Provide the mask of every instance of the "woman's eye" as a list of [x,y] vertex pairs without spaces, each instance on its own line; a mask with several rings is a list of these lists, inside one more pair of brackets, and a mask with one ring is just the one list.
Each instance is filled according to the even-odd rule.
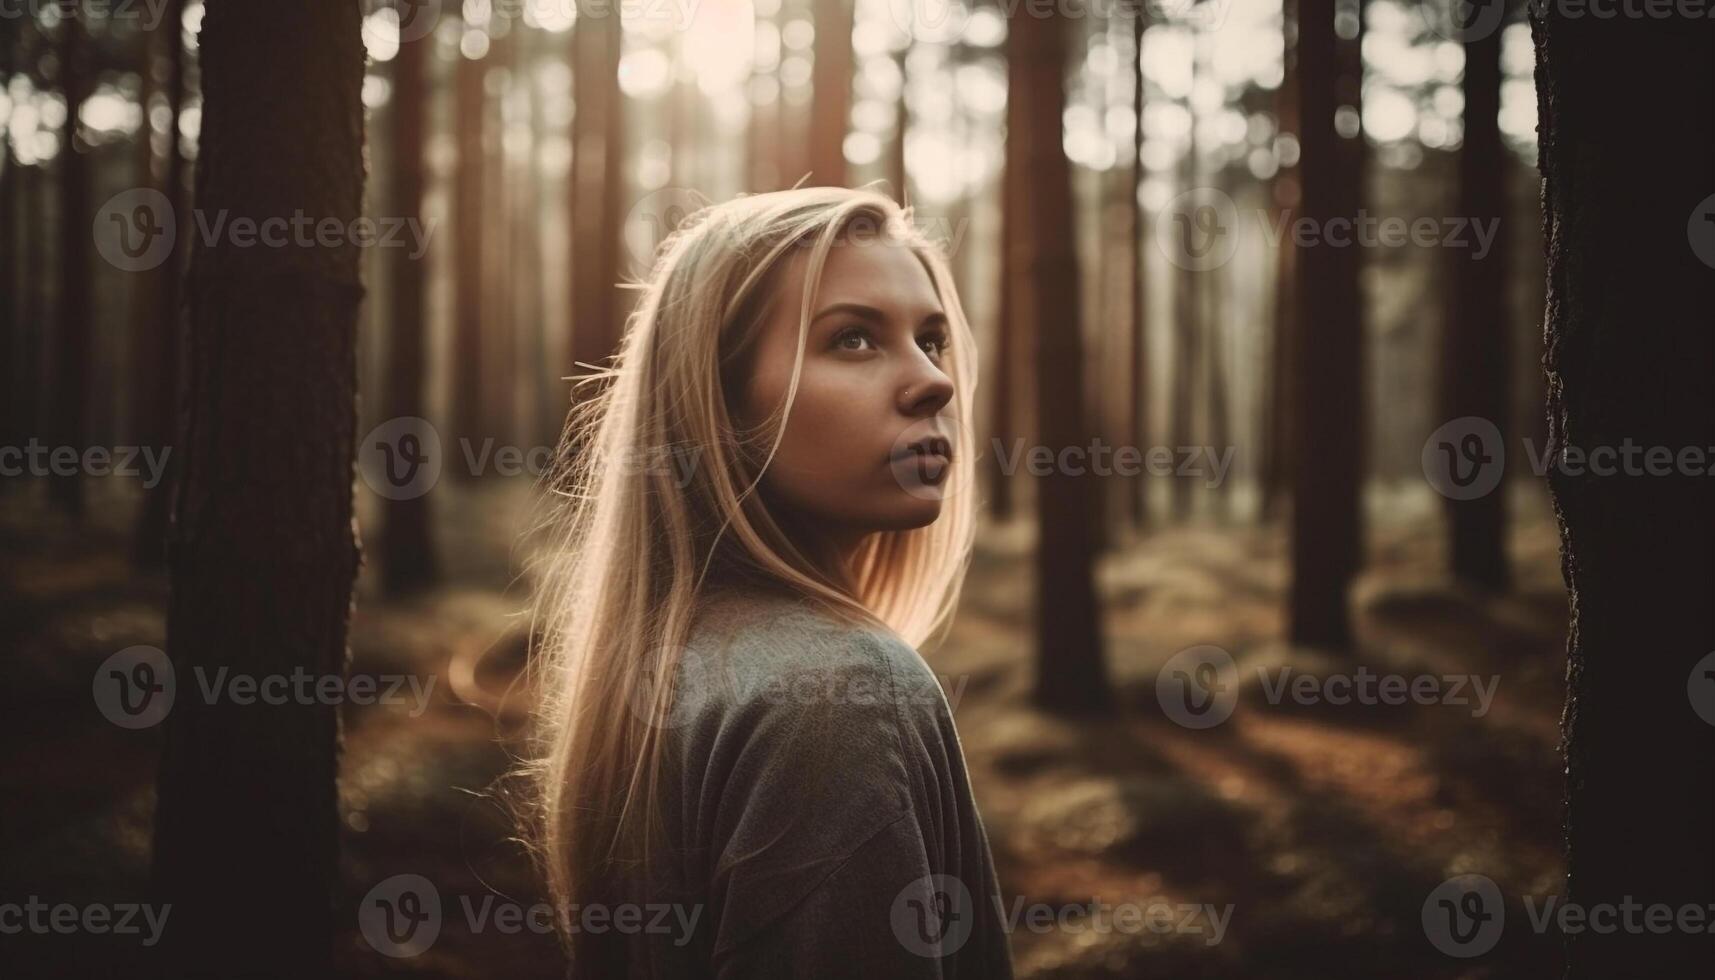
[[861,328],[853,327],[845,330],[836,336],[834,345],[837,349],[851,351],[859,351],[872,348],[873,343],[867,332]]
[[937,357],[945,353],[948,346],[948,338],[943,334],[936,334],[922,338],[919,342],[920,346],[932,357]]

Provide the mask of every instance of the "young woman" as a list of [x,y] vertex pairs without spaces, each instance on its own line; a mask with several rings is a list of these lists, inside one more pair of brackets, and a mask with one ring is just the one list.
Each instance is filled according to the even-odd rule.
[[577,977],[1010,978],[1011,967],[992,861],[946,697],[915,648],[946,624],[962,585],[974,522],[968,437],[976,353],[943,254],[911,226],[911,213],[871,190],[809,188],[739,198],[695,213],[659,249],[615,362],[568,427],[548,542],[539,572],[533,686],[539,695],[529,828]]

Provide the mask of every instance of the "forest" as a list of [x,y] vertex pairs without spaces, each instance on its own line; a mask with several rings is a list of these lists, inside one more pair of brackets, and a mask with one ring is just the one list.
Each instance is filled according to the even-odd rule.
[[1715,19],[1699,0],[588,0],[0,0],[0,732],[0,976],[555,978],[566,969],[504,796],[529,720],[533,517],[583,375],[612,360],[660,247],[687,217],[735,197],[809,185],[878,188],[944,249],[977,344],[975,553],[951,629],[921,651],[952,708],[995,862],[1019,978],[1587,978],[1704,976],[1715,955],[1715,123]]

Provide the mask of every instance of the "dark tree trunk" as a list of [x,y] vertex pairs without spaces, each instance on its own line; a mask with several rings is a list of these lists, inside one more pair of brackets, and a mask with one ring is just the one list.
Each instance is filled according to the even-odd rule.
[[[59,62],[66,112],[60,149],[59,216],[60,266],[53,380],[54,411],[50,420],[50,446],[75,448],[81,455],[89,437],[89,373],[94,351],[92,345],[92,278],[88,157],[78,138],[79,109],[90,93],[89,53],[83,14],[64,17],[60,23]],[[81,475],[53,474],[51,499],[61,510],[81,518],[84,510],[84,487]]]
[[[1089,426],[1086,418],[1081,308],[1070,164],[1063,152],[1062,123],[1065,104],[1065,17],[1057,12],[1047,16],[1015,19],[1012,58],[1018,61],[1021,133],[1008,134],[1009,142],[1022,136],[1026,148],[1021,186],[1027,217],[1021,252],[1024,262],[1018,273],[1030,280],[1029,302],[1021,311],[1035,341],[1038,424],[1042,444],[1058,457],[1064,448],[1089,446]],[[1038,535],[1036,550],[1037,672],[1034,699],[1040,707],[1060,711],[1094,711],[1112,704],[1103,650],[1100,606],[1094,580],[1093,512],[1098,500],[1090,473],[1073,474],[1055,466],[1036,486]]]
[[[1204,274],[1191,265],[1182,263],[1178,266],[1173,297],[1173,369],[1171,378],[1170,435],[1174,446],[1191,446],[1197,438],[1195,419],[1199,374],[1200,346],[1204,335],[1202,320],[1204,301],[1201,278]],[[1193,505],[1191,480],[1175,476],[1171,481],[1170,499],[1175,520],[1183,522],[1191,516]],[[1189,191],[1198,186],[1196,124],[1193,120],[1189,145],[1181,167],[1183,191]]]
[[1021,433],[1018,404],[1021,379],[1018,354],[1031,281],[1023,274],[1026,257],[1022,248],[1028,236],[1026,200],[1020,192],[1028,164],[1023,118],[1024,91],[1030,81],[1017,54],[1018,43],[1014,32],[1007,41],[1008,96],[1005,109],[1006,131],[1001,189],[1001,219],[995,351],[990,396],[990,445],[982,448],[989,458],[985,469],[990,497],[989,510],[996,521],[1009,521],[1017,510],[1012,477],[1003,467],[1015,451],[1013,442]]
[[[337,707],[314,697],[276,705],[203,698],[202,683],[218,675],[341,677],[346,667],[348,621],[359,554],[353,523],[356,322],[361,296],[357,245],[244,248],[226,237],[193,245],[187,344],[186,422],[172,554],[173,588],[167,635],[177,686],[159,773],[154,849],[154,890],[174,911],[161,948],[172,977],[329,977],[338,879],[337,776],[340,735]],[[283,5],[211,4],[201,32],[200,52],[205,95],[196,198],[204,214],[259,221],[302,214],[352,224],[361,213],[364,181],[362,84],[365,61],[358,4],[321,0]]]
[[[1363,468],[1363,323],[1359,277],[1361,249],[1353,243],[1341,248],[1321,241],[1298,251],[1298,308],[1292,340],[1290,421],[1293,427],[1291,554],[1289,633],[1293,643],[1336,649],[1349,648],[1353,639],[1347,592],[1359,565],[1362,539],[1360,496]],[[1361,200],[1362,170],[1361,134],[1348,141],[1336,131],[1336,109],[1342,104],[1357,106],[1357,79],[1340,71],[1352,61],[1335,31],[1335,0],[1299,0],[1298,45],[1302,211],[1318,228],[1331,231],[1330,220],[1354,221]]]
[[[1131,344],[1129,421],[1133,444],[1146,453],[1150,444],[1148,314],[1146,305],[1145,218],[1140,196],[1144,174],[1142,156],[1144,145],[1145,76],[1141,64],[1141,47],[1146,24],[1143,7],[1139,6],[1132,15],[1132,99],[1135,115],[1133,146],[1127,172],[1129,226],[1128,231],[1128,267],[1131,271],[1129,336]],[[1138,474],[1128,498],[1133,526],[1141,530],[1149,524],[1149,473],[1145,471]]]
[[[414,249],[396,248],[387,256],[391,274],[391,318],[388,349],[384,416],[388,419],[426,416],[426,271],[429,255],[413,256]],[[393,63],[394,90],[390,108],[393,125],[392,218],[420,222],[425,185],[424,151],[427,108],[431,95],[427,68],[433,37],[403,41]],[[438,575],[428,493],[384,499],[380,531],[381,571],[384,590],[395,596],[416,591],[435,581]]]
[[847,170],[844,149],[852,98],[854,57],[852,43],[855,7],[854,0],[813,0],[815,25],[809,146],[812,176],[807,185],[846,186]]
[[[451,387],[452,445],[445,447],[450,458],[463,460],[462,442],[480,443],[483,429],[483,332],[484,294],[483,289],[484,245],[485,81],[487,62],[461,56],[454,70],[457,165],[453,190],[455,245],[453,348],[451,362]],[[464,466],[454,466],[453,475],[468,478],[474,476]]]
[[[510,168],[505,143],[504,94],[496,104],[496,126],[486,147],[484,211],[479,219],[488,223],[483,268],[484,309],[485,317],[482,327],[484,354],[482,438],[494,440],[496,445],[514,445],[517,437],[516,374],[518,324],[514,276],[512,199],[516,188],[516,173]],[[510,82],[518,77],[521,61],[518,50],[521,28],[514,23],[493,40],[488,56],[493,69]]]
[[[618,257],[627,189],[623,171],[623,101],[617,78],[622,40],[621,19],[617,16],[581,17],[573,27],[574,95],[575,100],[572,196],[573,228],[571,351],[573,362],[604,366],[616,350],[619,336]],[[573,364],[569,373],[582,375],[588,371]]]
[[[1511,358],[1506,288],[1508,284],[1505,185],[1509,167],[1498,124],[1502,75],[1500,30],[1465,42],[1463,143],[1458,162],[1459,206],[1455,214],[1485,224],[1493,222],[1497,232],[1490,251],[1479,260],[1473,249],[1448,249],[1453,295],[1446,311],[1440,364],[1441,422],[1472,416],[1492,421],[1501,432],[1503,445],[1512,428],[1509,424]],[[1460,581],[1487,590],[1505,589],[1509,576],[1506,548],[1506,486],[1504,482],[1489,493],[1469,499],[1446,499],[1452,574]]]
[[[0,353],[5,359],[0,365],[0,380],[7,388],[0,405],[0,446],[23,446],[31,435],[27,419],[33,407],[26,400],[30,391],[26,380],[35,373],[26,358],[29,347],[19,326],[18,305],[22,280],[19,267],[21,255],[18,240],[20,220],[18,197],[21,188],[18,159],[11,153],[11,139],[0,139]],[[18,39],[9,34],[0,41],[0,79],[9,82],[19,59]],[[3,481],[0,486],[7,490],[17,485],[17,481]]]
[[[1701,927],[1715,898],[1715,680],[1715,486],[1704,454],[1715,444],[1715,394],[1709,379],[1715,360],[1715,227],[1710,226],[1715,130],[1701,118],[1688,122],[1688,103],[1662,93],[1705,93],[1715,81],[1715,30],[1705,21],[1624,22],[1572,18],[1552,5],[1534,14],[1548,277],[1545,360],[1551,445],[1555,451],[1665,447],[1675,461],[1667,474],[1649,473],[1641,450],[1635,467],[1598,476],[1596,464],[1551,468],[1548,480],[1561,526],[1562,565],[1571,597],[1567,704],[1562,723],[1567,756],[1569,903],[1696,906],[1697,929],[1584,931],[1568,936],[1568,976],[1577,980],[1643,975],[1685,977],[1706,975],[1715,957],[1715,937]],[[1681,450],[1697,451],[1689,466]]]
[[[138,417],[140,440],[144,445],[164,446],[177,444],[179,362],[183,329],[182,312],[183,244],[188,235],[181,229],[166,260],[157,272],[157,284],[152,297],[154,307],[142,321],[144,331],[139,338]],[[162,174],[163,191],[175,215],[189,216],[185,191],[185,162],[179,146],[179,121],[184,92],[185,58],[181,24],[185,0],[172,0],[158,32],[165,51],[166,75],[162,82],[168,110],[168,138]],[[140,568],[158,568],[165,562],[172,493],[178,468],[177,451],[167,457],[166,476],[153,487],[146,487],[136,525],[133,556]]]
[[909,179],[906,163],[906,150],[907,136],[910,126],[910,116],[907,95],[909,88],[905,50],[900,50],[895,59],[899,74],[901,87],[895,110],[895,135],[889,147],[887,162],[887,173],[896,200],[905,205],[911,202],[908,183]]
[[[1296,247],[1290,233],[1277,242],[1271,339],[1263,383],[1259,485],[1261,518],[1268,521],[1277,517],[1290,480],[1290,466],[1293,455],[1289,417],[1292,404],[1291,361],[1293,347],[1292,327],[1297,305]],[[1284,75],[1275,99],[1280,132],[1300,136],[1297,46],[1295,42],[1298,0],[1283,0],[1284,35],[1283,54]],[[1288,229],[1300,203],[1299,167],[1281,163],[1273,181],[1273,220],[1284,220]]]

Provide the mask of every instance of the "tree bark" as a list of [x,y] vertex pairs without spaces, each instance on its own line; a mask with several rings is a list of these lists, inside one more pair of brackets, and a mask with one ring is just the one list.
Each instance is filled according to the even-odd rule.
[[[391,305],[384,416],[388,419],[426,416],[426,269],[429,255],[413,256],[414,249],[395,248],[388,257],[391,280]],[[390,109],[393,125],[392,218],[420,223],[425,185],[425,138],[427,107],[432,94],[428,76],[428,58],[435,39],[431,36],[403,41],[393,63],[394,87]],[[382,584],[390,595],[404,595],[428,586],[438,578],[428,493],[383,499],[380,534]]]
[[[1065,106],[1065,16],[1057,11],[1047,16],[1014,19],[1015,40],[1012,51],[1023,86],[1011,94],[1020,97],[1021,133],[1009,133],[1008,142],[1022,137],[1025,143],[1023,195],[1029,232],[1020,245],[1024,263],[1019,273],[1030,280],[1029,301],[1021,311],[1036,341],[1038,425],[1042,443],[1058,458],[1065,447],[1088,447],[1090,430],[1084,404],[1082,319],[1070,164],[1063,152],[1062,123]],[[1093,512],[1098,500],[1090,474],[1074,474],[1056,466],[1038,481],[1036,566],[1037,672],[1034,700],[1041,707],[1058,711],[1098,711],[1112,705],[1101,631],[1101,611],[1094,580]]]
[[[1440,368],[1441,422],[1472,416],[1493,421],[1507,441],[1511,392],[1510,330],[1505,308],[1508,284],[1505,186],[1509,162],[1498,125],[1502,76],[1500,30],[1465,42],[1463,143],[1458,162],[1458,216],[1485,224],[1493,222],[1496,234],[1489,252],[1480,259],[1472,249],[1447,249],[1452,277],[1452,299],[1446,310]],[[1469,499],[1446,499],[1452,575],[1461,582],[1490,591],[1504,590],[1509,577],[1506,547],[1506,485],[1504,480],[1493,492]]]
[[855,11],[854,0],[813,0],[815,26],[809,147],[812,176],[807,186],[846,186],[847,168],[844,151],[852,98],[854,56],[852,42]]
[[[572,39],[575,100],[573,180],[571,188],[574,234],[571,353],[575,363],[604,365],[617,349],[619,335],[618,258],[627,187],[623,172],[623,98],[617,79],[623,33],[617,8],[610,8],[606,16],[581,15],[574,26]],[[587,373],[574,364],[568,373]]]
[[[1360,501],[1364,454],[1362,369],[1364,340],[1359,277],[1361,250],[1353,243],[1341,248],[1324,241],[1298,251],[1298,308],[1292,340],[1292,462],[1291,581],[1288,614],[1290,639],[1295,643],[1334,649],[1349,648],[1353,639],[1347,592],[1359,565],[1362,537]],[[1336,132],[1336,109],[1342,104],[1357,106],[1357,78],[1340,70],[1353,62],[1335,30],[1335,0],[1299,0],[1298,46],[1302,205],[1303,215],[1327,231],[1333,219],[1353,221],[1362,198],[1362,133],[1348,140]]]
[[[60,265],[53,382],[54,411],[50,421],[50,444],[55,447],[72,447],[82,453],[89,437],[89,374],[93,351],[92,342],[91,235],[88,160],[78,138],[80,108],[90,95],[88,43],[82,12],[63,17],[60,25],[59,54],[61,82],[66,108],[60,149],[59,216]],[[51,478],[51,499],[63,512],[82,518],[85,501],[82,475],[55,473]]]
[[[1140,197],[1145,174],[1142,158],[1144,143],[1145,78],[1141,63],[1142,45],[1146,23],[1144,9],[1140,4],[1132,14],[1132,45],[1131,54],[1132,98],[1135,120],[1131,157],[1127,170],[1129,191],[1128,266],[1131,271],[1129,332],[1131,340],[1129,421],[1134,445],[1146,453],[1150,444],[1150,388],[1146,294],[1147,268],[1145,260],[1145,216]],[[1140,471],[1128,496],[1132,525],[1138,529],[1146,528],[1150,522],[1149,473]]]
[[[1570,594],[1568,690],[1563,729],[1568,781],[1568,903],[1698,906],[1700,919],[1715,900],[1715,679],[1715,603],[1715,487],[1705,455],[1715,443],[1715,397],[1709,379],[1715,360],[1715,280],[1707,224],[1715,163],[1715,132],[1697,107],[1662,93],[1707,93],[1715,79],[1715,24],[1577,19],[1552,5],[1533,12],[1548,276],[1545,359],[1551,449],[1622,452],[1626,446],[1665,447],[1675,461],[1667,475],[1622,466],[1606,475],[1572,462],[1549,469],[1549,484],[1561,528],[1562,566]],[[1715,939],[1700,926],[1693,931],[1587,930],[1568,936],[1568,976],[1576,980],[1636,975],[1703,976],[1715,958]]]
[[[353,518],[356,320],[362,296],[356,244],[241,247],[226,236],[193,245],[187,349],[187,413],[172,555],[173,592],[166,631],[178,694],[166,724],[155,827],[153,887],[174,912],[160,950],[174,977],[313,977],[330,975],[338,865],[337,769],[340,740],[338,708],[318,697],[292,698],[278,705],[203,696],[202,686],[220,676],[340,678],[346,667],[348,620],[359,553]],[[365,61],[358,5],[331,0],[279,5],[211,4],[200,35],[205,99],[196,193],[203,214],[237,220],[334,219],[349,228],[361,213],[364,177],[362,85]]]
[[[461,55],[454,70],[457,165],[453,190],[455,244],[453,350],[450,387],[453,443],[480,443],[483,429],[483,325],[484,305],[483,274],[485,248],[483,190],[487,61]],[[474,476],[463,467],[453,467],[453,474],[468,479]],[[448,452],[463,452],[449,445]]]
[[[158,281],[152,297],[155,306],[144,319],[138,361],[144,368],[136,381],[139,386],[138,425],[142,444],[158,446],[177,445],[179,359],[182,350],[183,244],[187,236],[181,229],[157,275]],[[162,84],[168,108],[168,139],[162,179],[163,191],[175,216],[189,216],[185,186],[185,160],[179,144],[179,123],[184,94],[185,58],[182,21],[185,0],[171,0],[159,31],[166,55],[167,72]],[[154,569],[164,565],[172,496],[178,462],[169,455],[165,477],[153,487],[145,487],[135,532],[132,557],[139,567]]]

